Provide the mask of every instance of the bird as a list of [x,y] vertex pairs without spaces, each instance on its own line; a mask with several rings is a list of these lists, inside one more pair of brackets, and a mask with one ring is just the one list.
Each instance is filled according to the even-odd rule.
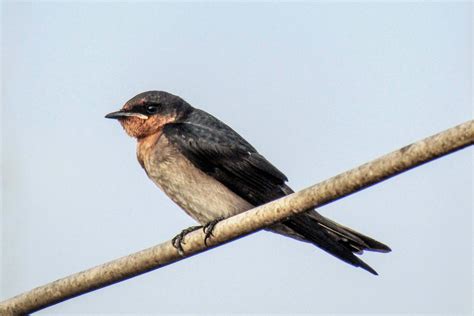
[[[127,101],[120,110],[107,114],[105,118],[118,120],[127,134],[137,140],[137,159],[149,178],[173,201],[201,225],[189,227],[173,238],[173,245],[181,254],[183,237],[191,231],[201,228],[205,231],[205,242],[212,237],[212,228],[221,220],[290,194],[294,192],[287,184],[287,177],[232,128],[207,112],[192,106],[180,97],[164,91],[147,91],[139,94]],[[365,250],[385,253],[392,251],[387,245],[327,218],[312,208],[265,228],[266,230],[301,241],[310,243],[352,266],[361,268],[375,275],[376,271],[358,257]]]

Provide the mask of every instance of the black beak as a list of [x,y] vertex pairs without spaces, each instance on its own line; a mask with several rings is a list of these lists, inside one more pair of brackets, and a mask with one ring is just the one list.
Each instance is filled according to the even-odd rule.
[[105,118],[114,119],[118,119],[126,117],[137,117],[143,119],[148,119],[148,116],[141,113],[132,112],[121,110],[113,112],[112,112],[106,115]]

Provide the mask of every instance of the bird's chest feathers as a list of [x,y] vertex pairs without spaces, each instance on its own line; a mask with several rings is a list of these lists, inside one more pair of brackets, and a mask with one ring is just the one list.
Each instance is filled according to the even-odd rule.
[[141,140],[138,144],[137,151],[137,158],[151,180],[159,187],[176,203],[192,217],[199,222],[204,223],[219,217],[227,217],[252,208],[250,204],[238,196],[217,180],[206,174],[197,168],[184,156],[163,136],[156,136],[153,138]]

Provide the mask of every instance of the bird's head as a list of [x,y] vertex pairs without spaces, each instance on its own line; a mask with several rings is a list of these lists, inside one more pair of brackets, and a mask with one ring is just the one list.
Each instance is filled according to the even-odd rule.
[[138,139],[154,134],[160,131],[165,124],[175,122],[182,117],[191,109],[191,106],[179,97],[163,91],[148,91],[137,95],[125,103],[121,110],[107,114],[105,118],[117,119],[121,124],[127,134]]

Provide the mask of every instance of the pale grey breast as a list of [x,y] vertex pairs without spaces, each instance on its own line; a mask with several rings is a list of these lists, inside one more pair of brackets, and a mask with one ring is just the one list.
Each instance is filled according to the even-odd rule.
[[156,141],[139,143],[137,151],[138,158],[145,170],[149,178],[159,187],[177,204],[189,215],[202,224],[221,217],[228,217],[242,212],[252,208],[252,205],[231,191],[221,183],[206,174],[197,168],[171,145],[166,138],[162,136]]

